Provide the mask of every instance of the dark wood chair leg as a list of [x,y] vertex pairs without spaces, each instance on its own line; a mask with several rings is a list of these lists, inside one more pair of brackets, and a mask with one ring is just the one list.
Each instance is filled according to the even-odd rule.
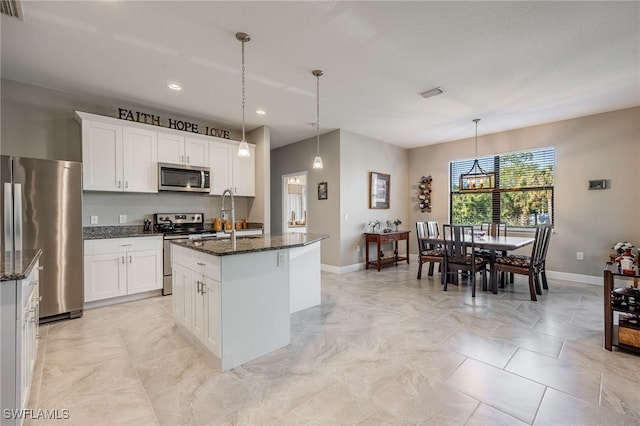
[[419,261],[419,266],[417,275],[417,279],[421,279],[421,275],[423,262]]
[[534,282],[535,280],[533,272],[530,272],[529,275],[529,282],[530,296],[532,301],[537,301],[536,293],[535,288],[535,284]]
[[433,276],[434,270],[434,262],[431,262],[429,263],[428,276]]
[[545,290],[548,290],[548,285],[547,281],[546,272],[545,268],[543,267],[540,274],[541,276],[542,281],[542,285]]

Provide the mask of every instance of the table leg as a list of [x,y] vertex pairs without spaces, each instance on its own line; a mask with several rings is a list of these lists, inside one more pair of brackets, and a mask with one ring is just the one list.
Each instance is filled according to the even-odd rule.
[[490,254],[490,288],[493,294],[497,294],[498,286],[497,269],[496,271],[495,264],[496,253],[495,249],[491,249],[489,250]]
[[366,251],[365,258],[365,269],[369,269],[369,245],[370,245],[368,240],[365,236],[365,242],[366,246],[365,253]]
[[611,304],[611,292],[613,288],[613,276],[610,270],[605,270],[604,273],[604,344],[604,349],[611,351],[612,349],[613,320],[613,314]]
[[[409,239],[407,234],[406,243],[406,256],[407,264],[409,264]],[[433,266],[433,263],[430,265]]]
[[381,269],[381,266],[382,260],[380,256],[381,252],[381,245],[380,238],[378,238],[377,241],[377,269],[378,273]]

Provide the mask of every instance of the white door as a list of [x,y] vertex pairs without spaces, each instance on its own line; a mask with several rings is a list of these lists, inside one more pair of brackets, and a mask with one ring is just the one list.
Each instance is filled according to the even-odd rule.
[[158,162],[176,164],[184,164],[185,162],[184,150],[185,138],[182,136],[166,133],[158,132]]
[[185,137],[185,159],[187,165],[203,167],[209,167],[209,140],[202,138],[195,138]]
[[99,300],[126,295],[127,288],[126,283],[126,263],[125,252],[121,253],[113,253],[85,256],[84,261],[84,290],[85,302]]
[[235,145],[229,142],[222,142],[212,141],[209,146],[211,175],[211,189],[210,194],[215,195],[220,195],[227,189],[232,187],[232,181],[233,177],[232,170],[234,149]]
[[282,175],[282,231],[286,233],[289,232],[294,232],[307,233],[307,192],[308,188],[307,181],[307,171]]
[[160,289],[162,288],[163,279],[162,270],[162,264],[163,260],[161,251],[155,250],[147,250],[143,251],[127,252],[127,294],[131,294]]
[[188,330],[191,331],[191,323],[193,296],[193,286],[191,282],[191,270],[183,266],[173,263],[173,296],[174,314],[175,320]]
[[133,128],[128,128],[124,127],[123,142],[124,184],[124,191],[137,192],[149,192],[154,193],[158,192],[157,147],[157,132]]
[[205,329],[206,321],[205,316],[207,311],[206,306],[207,299],[205,297],[206,290],[205,288],[204,276],[201,275],[194,272],[192,275],[192,280],[194,284],[194,295],[193,314],[192,333],[199,341],[204,342],[205,340]]
[[205,299],[205,311],[204,315],[205,321],[205,327],[202,342],[216,357],[221,358],[221,319],[221,283],[205,276],[204,279],[204,292],[203,299]]
[[122,151],[123,147],[122,143],[123,133],[121,126],[83,120],[82,125],[83,175],[83,190],[112,191],[123,191]]

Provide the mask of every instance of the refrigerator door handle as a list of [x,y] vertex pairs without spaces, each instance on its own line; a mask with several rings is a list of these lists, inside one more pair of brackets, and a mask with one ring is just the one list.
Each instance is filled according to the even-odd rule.
[[16,183],[14,185],[14,239],[15,251],[22,251],[23,247],[22,228],[23,223],[22,194],[22,184]]
[[4,183],[4,210],[3,214],[4,222],[4,227],[3,231],[4,233],[5,251],[13,251],[12,242],[12,223],[13,225],[12,208],[13,203],[12,200],[12,183]]

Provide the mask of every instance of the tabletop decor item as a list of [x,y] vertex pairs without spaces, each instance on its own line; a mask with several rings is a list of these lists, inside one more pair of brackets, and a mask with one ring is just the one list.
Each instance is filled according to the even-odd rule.
[[617,264],[618,270],[622,273],[626,275],[636,275],[635,257],[632,252],[633,244],[626,242],[617,242],[613,247],[614,251],[615,249],[619,256],[614,259]]
[[373,233],[376,233],[380,231],[380,229],[381,225],[379,220],[372,220],[374,221],[369,221],[368,225],[372,230]]

